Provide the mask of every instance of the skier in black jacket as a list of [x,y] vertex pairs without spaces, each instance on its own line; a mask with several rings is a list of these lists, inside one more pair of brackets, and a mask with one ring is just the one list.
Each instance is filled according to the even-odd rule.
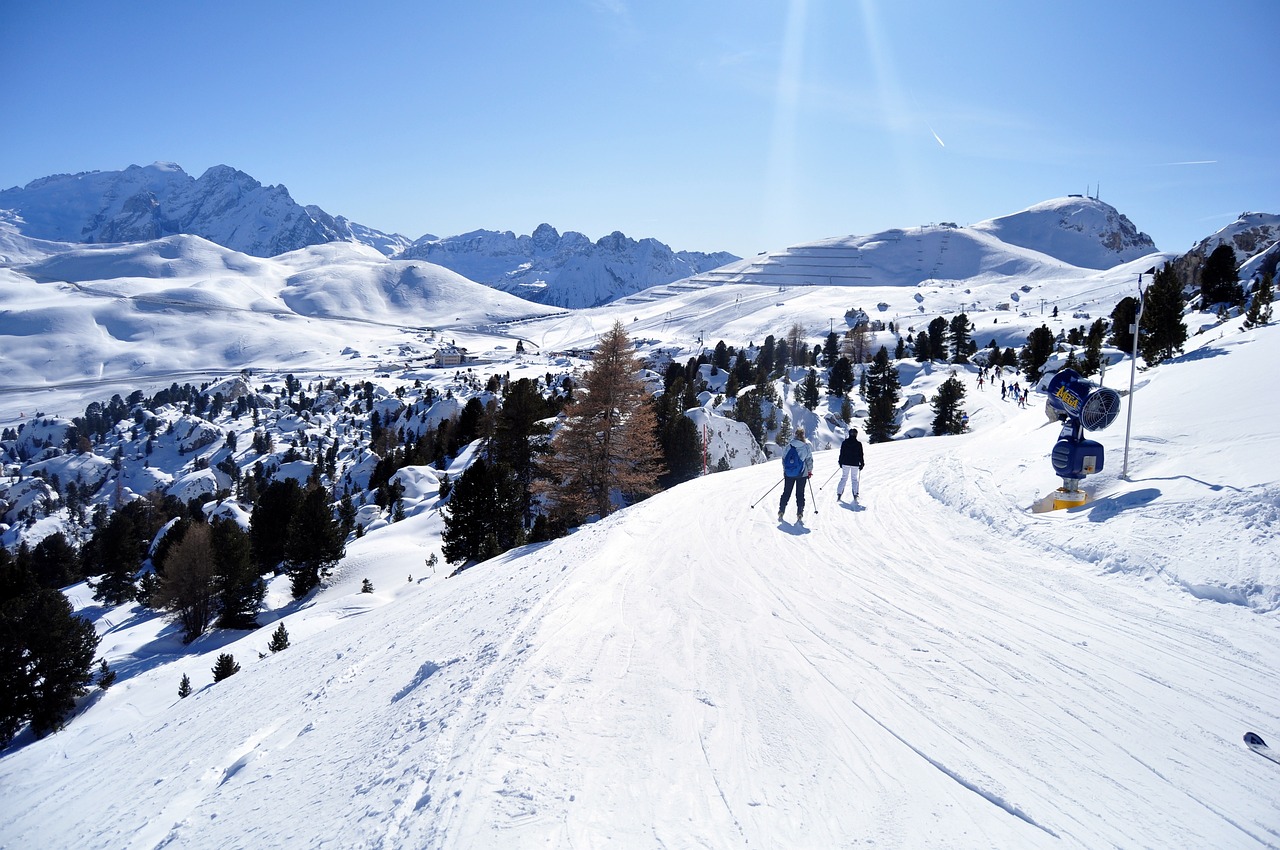
[[853,501],[857,502],[859,495],[859,484],[860,472],[864,465],[863,445],[857,439],[858,432],[856,428],[851,428],[848,437],[842,442],[839,455],[839,462],[841,466],[841,475],[837,488],[837,500],[841,499],[847,479],[850,481]]

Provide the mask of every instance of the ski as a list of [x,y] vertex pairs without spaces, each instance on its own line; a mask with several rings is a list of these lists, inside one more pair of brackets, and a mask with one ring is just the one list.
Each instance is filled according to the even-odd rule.
[[1244,736],[1244,742],[1252,751],[1274,762],[1280,764],[1280,752],[1271,749],[1259,735],[1253,732],[1247,732]]

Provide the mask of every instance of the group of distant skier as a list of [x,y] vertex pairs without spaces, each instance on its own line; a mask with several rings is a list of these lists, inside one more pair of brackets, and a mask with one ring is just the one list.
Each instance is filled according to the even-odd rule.
[[990,383],[993,387],[996,382],[998,373],[1001,390],[1001,396],[1003,402],[1011,398],[1019,407],[1026,408],[1028,399],[1028,390],[1021,386],[1019,382],[1006,383],[1003,377],[1004,372],[1003,367],[982,367],[977,374],[977,388],[983,391],[985,384]]
[[[813,463],[812,450],[806,440],[806,433],[804,427],[797,427],[783,455],[784,487],[779,506],[778,521],[782,522],[793,492],[796,497],[796,521],[802,524],[806,503],[805,493],[808,480],[812,477]],[[858,502],[860,473],[864,466],[863,446],[858,439],[858,429],[851,428],[848,436],[841,444],[839,459],[841,473],[836,492],[837,501],[842,499],[846,484],[850,485],[853,504]]]

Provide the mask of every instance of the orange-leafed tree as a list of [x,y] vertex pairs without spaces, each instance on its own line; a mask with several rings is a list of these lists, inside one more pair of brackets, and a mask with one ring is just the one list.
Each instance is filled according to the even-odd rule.
[[604,517],[617,508],[658,491],[657,477],[664,472],[650,394],[640,374],[642,368],[623,325],[619,322],[599,340],[590,369],[583,376],[573,402],[565,409],[563,420],[552,441],[552,453],[543,463],[550,482],[545,489],[554,513],[572,525],[593,514]]

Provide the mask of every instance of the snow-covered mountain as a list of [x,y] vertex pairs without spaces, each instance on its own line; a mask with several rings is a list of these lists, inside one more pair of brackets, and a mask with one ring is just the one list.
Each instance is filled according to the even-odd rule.
[[582,234],[569,232],[562,236],[545,223],[531,236],[482,231],[441,239],[429,233],[413,240],[399,234],[387,234],[311,205],[300,206],[283,186],[264,186],[247,174],[222,164],[194,179],[174,163],[159,163],[117,171],[55,175],[0,192],[0,211],[24,237],[66,243],[133,243],[182,234],[194,235],[251,256],[270,257],[308,246],[341,241],[371,246],[389,258],[428,260],[474,280],[532,301],[559,307],[591,306],[721,265],[737,258],[727,253],[675,252],[655,239],[632,240],[617,231],[593,243]]
[[214,166],[195,179],[174,163],[155,163],[146,167],[135,166],[119,171],[55,175],[0,192],[0,209],[12,210],[20,216],[24,235],[62,242],[97,243],[139,242],[177,234],[197,235],[228,248],[254,256],[266,257],[343,238],[326,216],[319,220],[293,200],[284,186],[265,186],[245,173],[224,165]]
[[404,250],[400,257],[424,259],[451,269],[469,278],[538,303],[570,308],[597,306],[657,285],[670,283],[739,259],[730,253],[677,252],[653,238],[634,240],[616,231],[592,243],[585,235],[572,231],[560,234],[553,226],[543,223],[530,235],[482,230],[443,239],[423,237]]
[[1034,205],[1025,210],[972,225],[972,230],[992,234],[1007,244],[1024,247],[1081,268],[1107,269],[1158,251],[1150,237],[1140,232],[1130,220],[1113,207],[1095,198],[1073,195]]
[[1175,267],[1184,285],[1189,285],[1198,280],[1198,273],[1211,253],[1222,244],[1228,244],[1235,252],[1242,280],[1247,280],[1266,272],[1275,273],[1280,260],[1280,215],[1252,212],[1245,212],[1230,224],[1197,243],[1184,255],[1178,258]]

